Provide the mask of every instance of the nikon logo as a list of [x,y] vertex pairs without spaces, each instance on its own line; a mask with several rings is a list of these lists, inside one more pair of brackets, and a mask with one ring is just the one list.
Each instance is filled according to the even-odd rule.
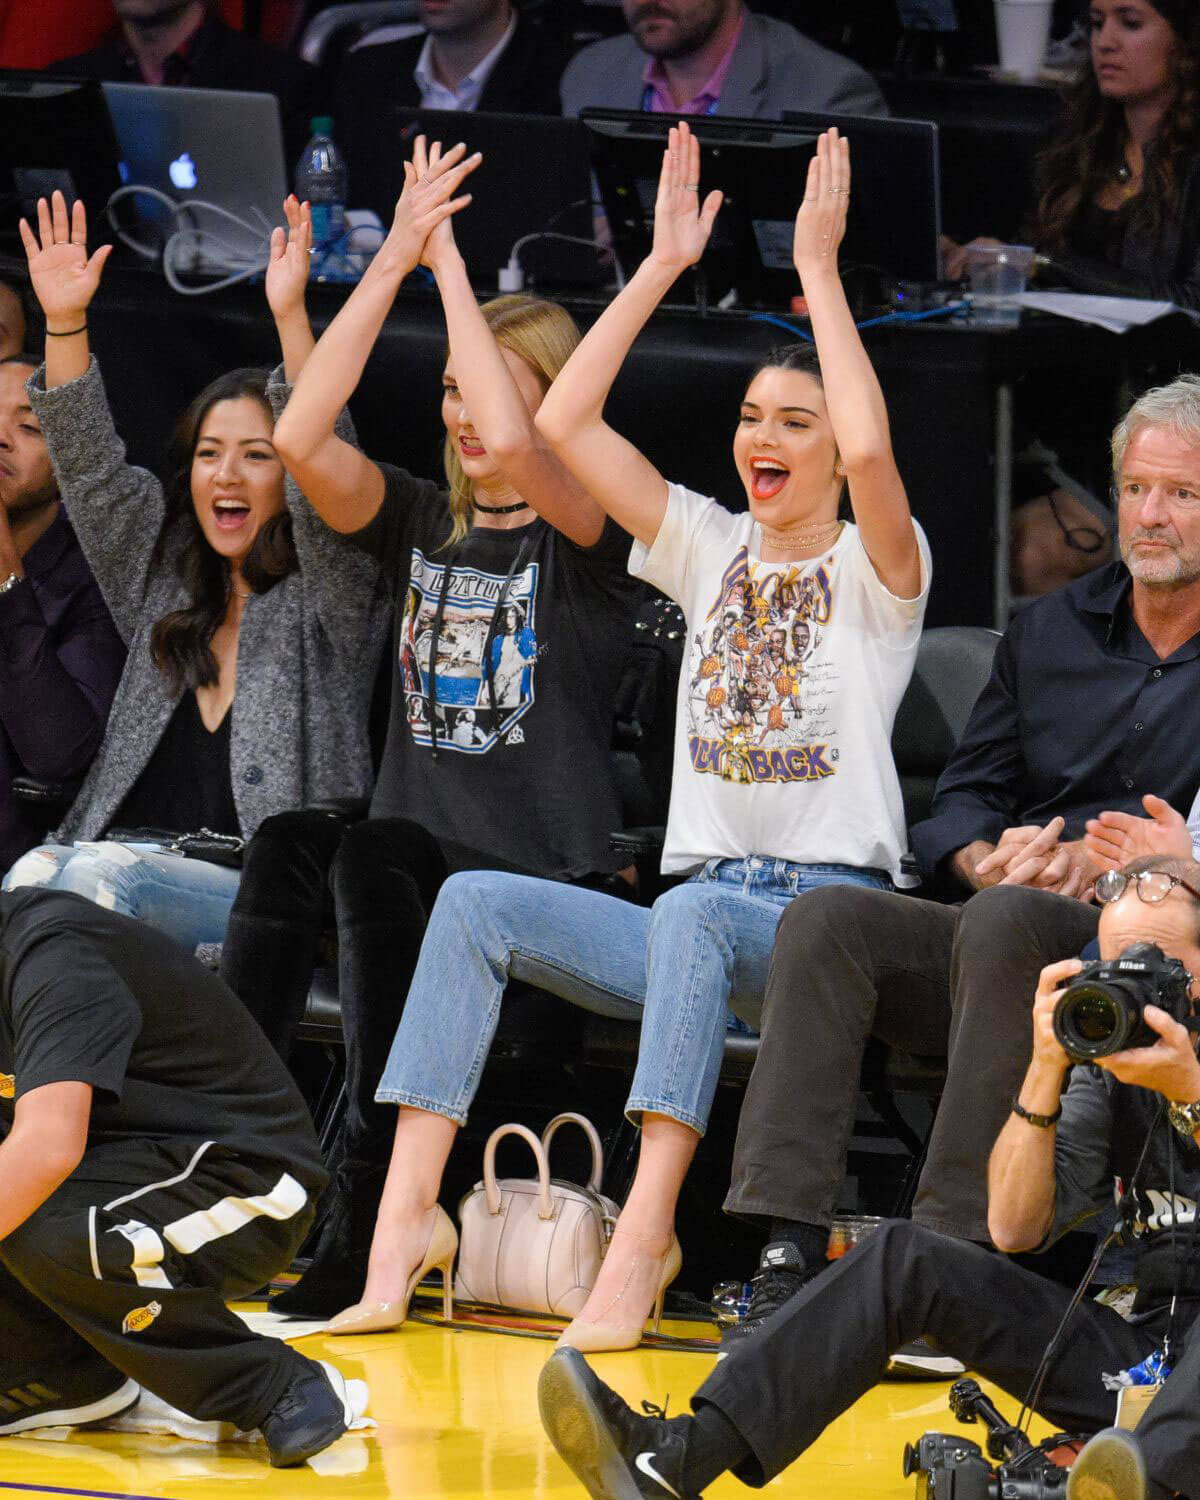
[[162,1312],[162,1305],[157,1301],[153,1301],[145,1306],[131,1310],[123,1320],[121,1330],[124,1335],[140,1333],[150,1326]]

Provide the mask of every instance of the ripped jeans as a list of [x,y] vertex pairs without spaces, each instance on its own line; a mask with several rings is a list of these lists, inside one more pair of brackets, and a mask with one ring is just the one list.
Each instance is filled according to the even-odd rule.
[[240,879],[239,870],[163,851],[154,843],[127,844],[108,840],[64,845],[42,845],[19,857],[3,880],[3,891],[34,887],[73,892],[106,909],[141,920],[173,938],[191,953],[202,944],[221,944]]

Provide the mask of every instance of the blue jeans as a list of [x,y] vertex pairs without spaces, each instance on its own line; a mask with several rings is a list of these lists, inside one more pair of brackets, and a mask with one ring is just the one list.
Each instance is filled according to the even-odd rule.
[[504,989],[510,977],[525,981],[593,1012],[642,1022],[639,1060],[625,1112],[636,1122],[643,1111],[669,1116],[703,1133],[718,1080],[728,1005],[762,996],[776,928],[783,910],[796,896],[817,885],[852,882],[891,890],[886,873],[841,866],[800,865],[757,856],[709,862],[684,884],[668,891],[649,909],[579,887],[501,873],[473,872],[454,875],[443,885],[430,919],[413,980],[376,1099],[435,1112],[463,1125],[494,1035]]
[[240,870],[161,851],[158,845],[99,841],[78,843],[73,846],[45,845],[31,850],[16,861],[3,880],[4,891],[34,887],[73,892],[105,908],[140,920],[171,937],[192,953],[201,944],[222,942],[240,878]]

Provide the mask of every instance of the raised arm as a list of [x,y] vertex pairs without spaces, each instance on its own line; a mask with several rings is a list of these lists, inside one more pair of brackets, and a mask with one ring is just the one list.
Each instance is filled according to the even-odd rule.
[[82,201],[76,200],[69,218],[63,193],[55,190],[49,203],[43,198],[38,200],[38,232],[37,236],[23,217],[18,225],[27,257],[31,281],[46,321],[45,385],[48,390],[75,380],[87,372],[90,361],[86,314],[113,246],[101,246],[88,258],[86,212]]
[[[560,532],[583,547],[598,542],[605,523],[605,511],[559,459],[544,439],[476,300],[448,218],[430,234],[421,259],[435,276],[445,312],[455,378],[474,428],[489,454],[507,477],[518,495]],[[414,166],[419,175],[428,169],[422,140],[414,151]]]
[[420,179],[406,163],[406,185],[396,208],[392,229],[366,273],[309,356],[274,431],[274,443],[287,468],[315,510],[332,529],[348,533],[363,529],[378,513],[384,494],[383,475],[376,465],[334,432],[336,418],[357,386],[370,353],[402,282],[418,263],[425,240],[438,223],[469,203],[469,196],[452,197],[467,174],[478,164],[479,155],[466,159],[461,143],[443,156]]
[[289,195],[283,206],[288,225],[287,232],[281,226],[273,229],[270,244],[270,258],[265,277],[265,292],[277,329],[286,381],[294,385],[315,345],[305,301],[310,268],[311,231],[311,206],[306,202],[301,204],[294,195]]
[[698,197],[700,146],[685,122],[670,130],[656,200],[653,248],[649,256],[593,326],[560,373],[537,414],[536,424],[557,454],[585,488],[618,523],[647,546],[654,544],[667,507],[667,484],[658,470],[632,445],[604,422],[603,411],[608,393],[636,337],[679,275],[702,256],[722,201],[720,192],[710,193],[701,207]]
[[841,462],[846,472],[852,508],[865,550],[885,587],[900,598],[914,598],[920,591],[920,558],[907,497],[893,455],[887,412],[879,382],[854,323],[838,273],[837,252],[845,231],[850,189],[849,143],[833,128],[821,134],[808,174],[805,196],[797,215],[794,237],[794,260],[806,300],[821,367],[826,403]]

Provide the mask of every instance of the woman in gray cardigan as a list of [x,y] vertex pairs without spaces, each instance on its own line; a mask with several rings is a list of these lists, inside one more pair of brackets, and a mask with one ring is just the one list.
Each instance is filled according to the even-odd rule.
[[84,208],[76,202],[73,223],[58,193],[39,204],[39,235],[21,222],[31,277],[47,323],[46,363],[29,384],[68,513],[129,653],[102,747],[53,844],[32,851],[13,866],[5,885],[54,885],[151,922],[189,946],[221,940],[238,881],[237,869],[161,851],[154,837],[105,838],[116,830],[210,831],[247,838],[271,813],[336,797],[368,795],[372,785],[366,715],[380,652],[387,637],[389,602],[376,561],[322,524],[286,473],[273,444],[274,423],[313,341],[303,306],[309,224],[290,200],[291,235],[277,231],[267,291],[280,333],[285,365],[273,373],[236,371],[211,384],[190,407],[178,431],[175,471],[166,490],[151,473],[128,465],[87,339],[86,317],[109,247],[87,258]]

